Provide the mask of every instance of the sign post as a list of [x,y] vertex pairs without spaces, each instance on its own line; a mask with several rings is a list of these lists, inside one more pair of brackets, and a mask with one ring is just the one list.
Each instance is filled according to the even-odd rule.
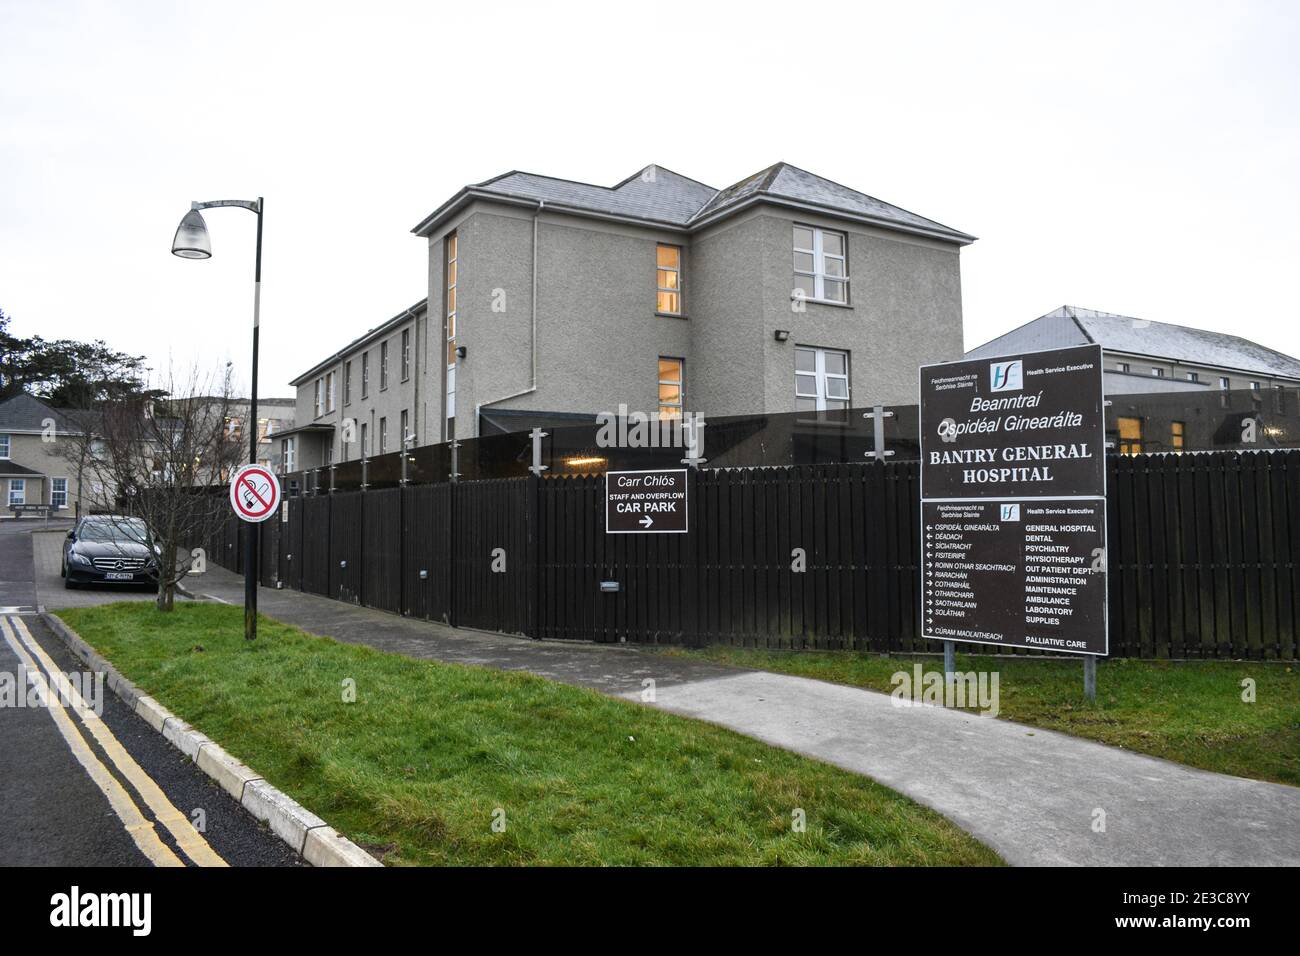
[[957,641],[1088,655],[1090,663],[1107,654],[1105,444],[1101,348],[1094,345],[927,366],[920,368],[922,560],[922,636],[945,643],[945,669],[952,668],[950,646]]
[[258,553],[254,536],[257,529],[253,526],[266,520],[276,513],[281,500],[281,489],[277,478],[268,467],[257,464],[249,464],[238,468],[232,476],[229,493],[232,509],[239,518],[250,525],[246,530],[249,542],[246,551],[245,584],[245,638],[251,640],[256,637],[256,558]]

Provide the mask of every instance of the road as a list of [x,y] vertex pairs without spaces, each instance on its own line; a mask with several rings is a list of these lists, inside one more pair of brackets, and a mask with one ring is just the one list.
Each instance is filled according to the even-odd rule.
[[[35,612],[45,589],[38,593],[32,534],[24,524],[7,520],[0,525],[0,866],[299,866],[297,856],[119,700],[101,681],[98,685]],[[119,592],[66,592],[96,601],[122,599]],[[136,591],[130,596],[148,599],[151,595]]]

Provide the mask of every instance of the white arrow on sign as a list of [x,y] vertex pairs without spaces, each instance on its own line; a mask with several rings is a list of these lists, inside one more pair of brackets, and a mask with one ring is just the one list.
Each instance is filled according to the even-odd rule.
[[638,523],[644,527],[647,528],[651,527],[653,523],[653,519],[647,515],[642,518]]

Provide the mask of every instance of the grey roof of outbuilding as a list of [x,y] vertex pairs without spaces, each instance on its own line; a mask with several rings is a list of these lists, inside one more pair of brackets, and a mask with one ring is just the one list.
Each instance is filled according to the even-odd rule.
[[443,221],[474,198],[496,199],[533,205],[540,203],[575,213],[639,221],[689,232],[762,201],[853,219],[962,244],[973,242],[974,237],[783,162],[767,168],[720,191],[660,166],[649,165],[611,188],[518,171],[513,171],[464,188],[411,230],[420,235],[428,235]]
[[76,415],[75,411],[63,412],[26,393],[20,393],[0,403],[0,432],[40,432],[44,430],[46,420],[53,418],[58,428],[68,431],[80,431],[80,426],[70,415]]
[[1083,343],[1099,344],[1108,351],[1171,359],[1188,364],[1213,366],[1281,377],[1300,379],[1300,360],[1239,336],[1066,305],[967,353],[972,358],[1000,354],[1007,348],[1015,349],[1017,336],[1029,334],[1036,323],[1070,320],[1078,330]]

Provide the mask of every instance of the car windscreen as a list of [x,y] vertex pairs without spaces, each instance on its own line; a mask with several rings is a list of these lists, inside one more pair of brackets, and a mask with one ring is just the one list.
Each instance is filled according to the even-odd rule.
[[84,541],[110,543],[131,543],[146,544],[148,539],[145,524],[137,520],[123,520],[117,521],[103,520],[84,523],[78,535]]

